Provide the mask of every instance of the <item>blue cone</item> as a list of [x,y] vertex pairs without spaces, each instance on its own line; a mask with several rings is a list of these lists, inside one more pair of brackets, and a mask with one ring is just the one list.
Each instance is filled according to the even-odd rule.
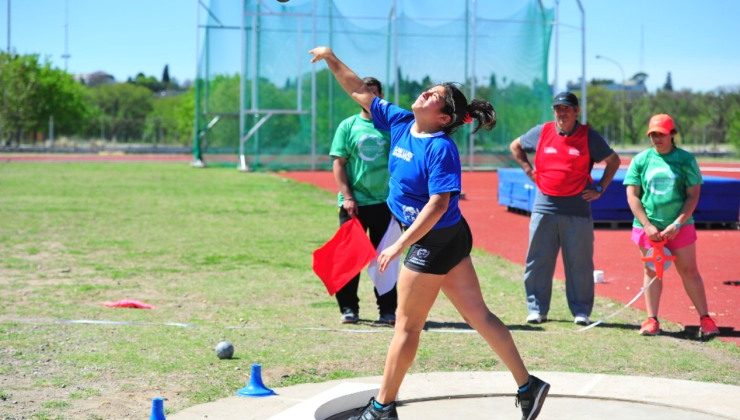
[[160,397],[156,397],[152,399],[152,407],[151,411],[150,420],[166,420],[164,412],[164,398]]
[[266,387],[263,383],[261,376],[261,365],[256,363],[251,366],[251,375],[247,386],[238,390],[236,395],[247,397],[264,397],[273,395],[277,395],[273,390]]

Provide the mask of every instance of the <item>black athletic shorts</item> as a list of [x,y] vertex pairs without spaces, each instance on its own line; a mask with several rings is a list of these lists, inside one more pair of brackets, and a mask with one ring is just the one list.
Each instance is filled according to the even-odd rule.
[[466,257],[470,255],[472,247],[472,234],[466,220],[462,216],[458,223],[449,227],[432,230],[411,246],[404,261],[404,265],[409,269],[415,272],[443,275],[447,273]]

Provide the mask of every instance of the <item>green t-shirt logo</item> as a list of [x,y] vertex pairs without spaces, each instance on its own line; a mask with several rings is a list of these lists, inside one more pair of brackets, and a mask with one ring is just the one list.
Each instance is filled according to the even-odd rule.
[[386,140],[382,138],[368,134],[364,134],[358,139],[357,146],[357,151],[360,158],[364,161],[369,162],[373,162],[380,157],[386,156]]
[[664,195],[672,193],[675,185],[675,181],[676,177],[669,167],[656,167],[646,171],[646,180],[651,193],[655,195]]

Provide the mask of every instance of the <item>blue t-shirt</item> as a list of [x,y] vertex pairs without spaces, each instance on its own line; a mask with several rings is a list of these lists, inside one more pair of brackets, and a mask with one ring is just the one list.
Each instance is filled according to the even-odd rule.
[[461,189],[461,165],[458,150],[453,140],[442,132],[420,135],[411,134],[411,129],[415,121],[413,113],[376,97],[371,105],[374,126],[380,130],[390,131],[391,139],[389,161],[389,193],[387,203],[394,216],[403,224],[407,226],[411,225],[429,200],[431,195],[451,192],[449,205],[446,211],[432,229],[438,229],[451,226],[457,223],[461,217],[459,206],[459,193]]

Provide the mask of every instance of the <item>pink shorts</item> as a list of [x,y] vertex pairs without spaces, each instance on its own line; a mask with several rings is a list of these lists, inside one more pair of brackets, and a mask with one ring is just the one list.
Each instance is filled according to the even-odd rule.
[[[677,236],[668,242],[664,245],[672,251],[688,246],[696,242],[697,236],[694,224],[689,224],[681,227]],[[642,248],[648,249],[652,247],[650,241],[643,228],[639,227],[633,227],[631,235],[631,238],[633,242]]]

